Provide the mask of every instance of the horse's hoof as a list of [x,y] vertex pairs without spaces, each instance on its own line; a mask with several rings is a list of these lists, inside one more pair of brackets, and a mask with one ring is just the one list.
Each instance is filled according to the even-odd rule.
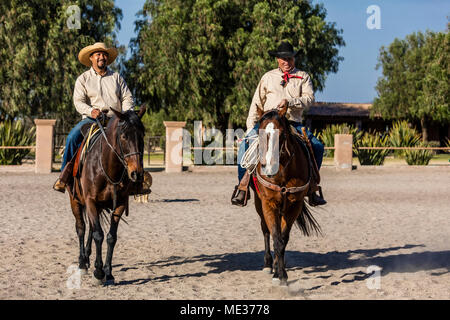
[[264,267],[263,270],[263,272],[267,274],[271,274],[272,272],[272,268],[268,267]]
[[106,279],[99,279],[94,276],[96,275],[93,275],[92,280],[93,280],[93,284],[96,286],[102,286],[104,284],[105,280]]
[[115,285],[115,280],[113,276],[106,276],[105,278],[104,285],[106,286]]
[[88,268],[79,268],[80,275],[86,275],[88,271]]
[[272,283],[275,285],[279,285],[280,283],[280,279],[278,278],[272,278]]

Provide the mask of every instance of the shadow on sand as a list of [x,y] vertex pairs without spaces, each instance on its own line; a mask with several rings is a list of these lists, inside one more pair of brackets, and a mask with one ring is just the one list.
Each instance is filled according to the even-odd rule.
[[[431,273],[435,277],[450,272],[450,251],[430,251],[401,254],[394,254],[398,250],[411,249],[425,246],[423,245],[406,245],[401,247],[350,250],[343,252],[336,251],[324,253],[286,251],[287,272],[303,269],[305,274],[324,279],[331,277],[329,272],[358,267],[378,266],[382,268],[381,275],[385,275],[392,272],[415,272],[424,270],[447,269],[447,271]],[[153,262],[136,264],[136,267],[120,270],[125,271],[129,269],[144,267],[167,267],[200,262],[212,269],[207,272],[202,272],[174,275],[166,275],[158,277],[120,282],[116,285],[143,284],[149,282],[163,282],[178,278],[201,277],[211,274],[218,274],[229,271],[260,271],[262,267],[264,251],[256,252],[228,253],[212,255],[201,255],[190,257],[173,256],[166,259]],[[341,278],[347,277],[340,281],[336,281],[330,284],[335,285],[348,282],[362,281],[370,277],[373,273],[368,274],[362,271],[351,273],[345,273]],[[313,291],[321,286],[308,289]],[[350,280],[348,276],[354,276]]]

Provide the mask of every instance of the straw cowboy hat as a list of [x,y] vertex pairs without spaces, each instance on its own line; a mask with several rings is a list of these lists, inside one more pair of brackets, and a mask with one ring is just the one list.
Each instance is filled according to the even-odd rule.
[[277,50],[273,50],[268,51],[269,55],[274,57],[283,58],[289,58],[294,57],[300,52],[298,51],[294,51],[293,46],[288,42],[280,42],[282,43],[278,46]]
[[108,59],[105,65],[109,65],[114,62],[118,54],[118,52],[116,48],[107,48],[104,42],[98,42],[94,44],[86,47],[80,50],[78,57],[79,61],[84,65],[90,68],[92,64],[89,58],[92,53],[100,51],[106,52],[108,55]]

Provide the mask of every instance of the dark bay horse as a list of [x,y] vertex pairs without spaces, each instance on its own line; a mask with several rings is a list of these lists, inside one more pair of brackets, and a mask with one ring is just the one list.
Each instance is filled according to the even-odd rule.
[[[142,159],[143,155],[145,129],[140,119],[144,115],[146,108],[142,106],[138,113],[131,110],[121,113],[111,109],[115,115],[109,121],[106,128],[87,154],[80,174],[74,178],[73,185],[67,188],[69,192],[71,208],[76,220],[76,230],[79,240],[79,269],[86,270],[90,267],[89,259],[91,252],[92,238],[96,246],[96,255],[94,275],[99,283],[114,284],[114,279],[111,266],[114,247],[117,240],[117,231],[119,222],[123,213],[128,214],[130,188],[134,182],[142,181],[144,172]],[[112,212],[109,232],[107,236],[107,253],[104,267],[102,259],[102,243],[104,239],[104,235],[101,224],[101,218],[105,216],[104,211]],[[86,247],[84,243],[85,229],[84,212],[89,222],[89,232]]]
[[[320,227],[306,206],[304,198],[307,194],[312,176],[309,153],[291,130],[289,122],[285,116],[287,107],[276,110],[272,110],[265,113],[258,109],[259,115],[259,130],[265,129],[268,142],[260,141],[260,146],[263,156],[253,175],[253,188],[255,196],[255,207],[261,219],[261,226],[265,241],[264,271],[269,273],[274,272],[273,277],[274,282],[278,282],[282,285],[287,285],[287,274],[285,268],[285,249],[288,242],[291,228],[295,221],[304,234],[308,236],[314,232],[320,233]],[[270,147],[271,139],[278,139],[275,145],[279,146],[277,160],[269,154],[275,151]],[[270,234],[273,238],[274,256],[273,260],[270,250]],[[273,161],[278,161],[276,172],[270,173],[269,167],[274,165]]]

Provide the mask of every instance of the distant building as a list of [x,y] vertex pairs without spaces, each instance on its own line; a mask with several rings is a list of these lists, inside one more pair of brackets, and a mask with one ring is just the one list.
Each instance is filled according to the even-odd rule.
[[[353,125],[358,128],[365,131],[371,130],[375,130],[379,132],[386,132],[392,125],[393,120],[385,120],[378,116],[370,117],[370,109],[373,104],[367,103],[349,103],[327,102],[315,102],[311,108],[304,115],[304,123],[310,129],[319,131],[332,124],[340,124],[345,123]],[[443,144],[446,138],[450,137],[450,128],[449,124],[430,124],[428,131],[429,140],[439,141]],[[412,124],[417,128],[418,132],[421,132],[420,122]]]

